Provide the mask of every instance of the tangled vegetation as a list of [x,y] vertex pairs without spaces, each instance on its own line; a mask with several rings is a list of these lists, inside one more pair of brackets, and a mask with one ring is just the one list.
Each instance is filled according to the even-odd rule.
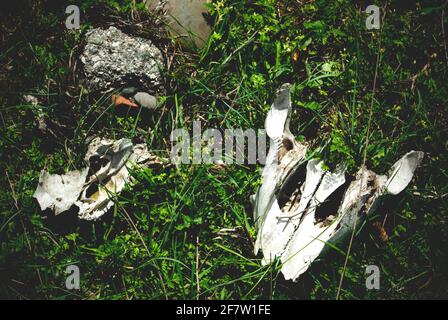
[[[86,139],[91,133],[114,138],[126,137],[147,143],[150,149],[162,159],[169,159],[170,147],[169,134],[175,127],[191,130],[193,120],[201,119],[203,128],[263,128],[265,116],[278,88],[286,81],[292,84],[294,134],[311,145],[330,167],[344,159],[353,175],[361,164],[365,152],[368,167],[380,173],[384,172],[404,153],[412,149],[425,151],[425,159],[409,188],[370,217],[357,234],[351,250],[340,298],[347,299],[448,298],[448,234],[447,215],[448,175],[447,142],[448,62],[446,29],[448,8],[446,0],[376,1],[383,16],[381,29],[369,31],[365,26],[367,1],[214,0],[209,6],[212,33],[205,47],[199,51],[184,50],[164,29],[162,24],[140,2],[121,0],[92,0],[78,1],[82,14],[81,30],[68,30],[64,27],[66,2],[53,0],[17,1],[5,5],[0,14],[0,168],[0,297],[17,299],[335,299],[348,245],[344,243],[319,261],[296,283],[284,281],[277,264],[263,267],[260,256],[253,255],[255,232],[250,199],[260,182],[260,165],[167,165],[159,169],[143,169],[133,173],[138,183],[115,198],[115,208],[98,222],[80,222],[72,212],[55,218],[43,215],[32,197],[42,168],[58,173],[79,168]],[[130,34],[149,38],[158,45],[171,62],[165,73],[166,93],[161,111],[146,118],[114,114],[109,97],[92,95],[82,84],[79,57],[88,28],[113,25]],[[25,94],[37,95],[44,103],[39,107],[52,125],[49,132],[43,135],[36,127],[36,107],[22,101]],[[81,289],[70,291],[65,288],[65,267],[77,264],[81,271]],[[378,265],[381,271],[381,290],[367,290],[365,286],[366,265]],[[223,235],[222,228],[233,230]]]

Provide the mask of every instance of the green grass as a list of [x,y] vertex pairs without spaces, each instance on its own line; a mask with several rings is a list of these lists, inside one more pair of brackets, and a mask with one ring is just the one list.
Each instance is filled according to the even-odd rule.
[[[278,88],[285,82],[291,82],[294,107],[292,129],[298,139],[306,139],[331,168],[344,158],[352,175],[362,163],[365,151],[368,167],[382,174],[402,155],[411,149],[424,151],[426,156],[411,185],[399,196],[388,202],[362,226],[354,241],[341,292],[341,299],[447,298],[447,168],[448,88],[445,83],[448,64],[441,25],[443,1],[417,1],[415,5],[398,6],[391,1],[379,1],[386,15],[381,31],[365,31],[365,3],[355,5],[350,1],[232,1],[213,1],[209,11],[215,21],[209,42],[201,52],[186,52],[155,24],[155,19],[129,1],[82,1],[82,30],[73,33],[64,29],[64,4],[52,1],[35,1],[30,5],[1,13],[3,34],[0,56],[0,161],[2,171],[0,197],[0,297],[21,299],[36,298],[67,299],[238,299],[335,299],[348,243],[326,255],[295,283],[283,280],[279,263],[262,267],[260,257],[252,254],[256,233],[249,199],[260,183],[260,166],[234,164],[221,169],[212,165],[166,166],[135,171],[136,186],[116,197],[114,209],[99,222],[81,222],[71,213],[57,218],[43,217],[33,196],[41,168],[61,172],[79,167],[87,137],[93,133],[114,138],[127,137],[147,143],[160,158],[168,159],[170,150],[169,133],[175,128],[192,129],[192,121],[201,118],[203,128],[263,128],[266,114]],[[82,86],[80,64],[76,63],[82,48],[83,34],[89,27],[104,26],[112,23],[129,33],[151,38],[174,59],[166,75],[167,93],[159,113],[143,119],[115,114],[107,96],[93,96]],[[55,134],[39,134],[35,124],[36,107],[24,104],[22,94],[34,94],[43,100],[41,110]],[[81,271],[81,291],[65,290],[65,266],[77,264]],[[365,290],[365,265],[377,264],[381,271],[381,290]],[[390,239],[382,243],[372,223],[383,220]],[[378,77],[374,95],[373,84],[378,57]],[[366,130],[371,112],[371,131]],[[234,230],[223,234],[222,228]]]

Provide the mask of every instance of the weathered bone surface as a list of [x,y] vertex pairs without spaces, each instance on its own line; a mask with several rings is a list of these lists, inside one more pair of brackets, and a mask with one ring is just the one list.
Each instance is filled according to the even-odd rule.
[[88,166],[84,169],[70,172],[64,175],[50,175],[43,170],[39,184],[34,196],[38,201],[42,209],[51,208],[56,215],[67,210],[75,204],[79,209],[78,215],[80,219],[89,220],[96,220],[106,213],[113,205],[112,195],[119,194],[131,179],[129,170],[133,167],[144,167],[150,164],[159,163],[156,157],[150,154],[144,144],[133,145],[129,139],[114,140],[95,138],[89,145],[85,160]]
[[122,139],[117,141],[95,138],[89,146],[85,159],[91,169],[98,168],[88,179],[81,194],[80,198],[76,203],[80,210],[78,214],[81,219],[90,220],[95,220],[99,218],[103,215],[113,206],[114,202],[110,199],[110,195],[119,194],[129,181],[130,175],[128,168],[134,165],[143,166],[152,158],[154,160],[148,152],[146,145],[139,145],[133,146],[132,142],[128,139]]
[[41,209],[43,211],[49,208],[57,215],[69,209],[75,202],[78,198],[83,188],[88,172],[88,168],[76,171],[72,171],[62,175],[50,174],[44,170],[41,171],[38,185],[33,197],[37,199]]
[[265,125],[267,134],[270,138],[270,148],[262,175],[262,183],[255,197],[254,212],[258,233],[254,250],[256,254],[261,249],[263,253],[263,263],[268,264],[278,257],[282,262],[282,272],[286,279],[295,280],[308,269],[310,265],[326,248],[326,243],[336,243],[350,233],[356,220],[360,226],[361,220],[375,210],[383,195],[397,195],[409,184],[415,171],[423,157],[423,152],[411,151],[394,164],[387,175],[378,175],[365,168],[361,168],[353,180],[347,182],[344,164],[339,165],[334,172],[325,171],[317,159],[306,160],[307,146],[296,141],[289,129],[291,106],[289,87],[286,83],[281,89],[267,116]]

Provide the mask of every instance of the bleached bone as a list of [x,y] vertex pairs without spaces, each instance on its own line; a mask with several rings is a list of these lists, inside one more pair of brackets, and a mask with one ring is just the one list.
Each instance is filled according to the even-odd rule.
[[129,169],[134,166],[141,168],[156,163],[160,163],[155,156],[149,154],[146,145],[142,144],[133,145],[129,139],[113,140],[95,138],[89,145],[85,158],[88,166],[81,170],[73,171],[63,175],[50,175],[46,171],[42,171],[37,189],[34,196],[38,201],[42,210],[50,208],[56,215],[68,210],[75,204],[79,209],[78,215],[80,219],[89,220],[96,220],[106,213],[114,204],[110,197],[115,194],[119,194],[131,179]]
[[386,183],[386,187],[389,194],[395,195],[399,193],[404,190],[411,180],[414,172],[421,161],[423,157],[423,152],[410,152],[403,157],[393,165],[389,173],[389,178]]
[[72,171],[62,175],[50,174],[46,171],[42,170],[40,175],[39,182],[33,197],[37,199],[41,209],[43,211],[49,208],[57,215],[65,211],[70,209],[70,208],[78,198],[83,188],[88,172],[88,167],[82,170]]
[[132,142],[128,139],[122,139],[117,141],[97,138],[90,143],[85,159],[91,168],[99,164],[101,167],[89,177],[85,185],[80,198],[75,204],[80,208],[78,215],[80,219],[89,220],[96,220],[106,213],[115,203],[110,199],[112,194],[119,194],[130,180],[130,175],[129,168],[135,165],[141,167],[150,159],[154,160],[156,158],[149,154],[146,145],[139,145],[133,146]]
[[339,165],[334,173],[326,171],[322,168],[322,163],[315,159],[309,160],[304,168],[306,145],[297,142],[289,129],[291,106],[289,85],[285,84],[281,89],[266,118],[266,131],[270,139],[270,148],[262,175],[262,183],[255,197],[254,212],[258,233],[254,250],[256,255],[260,248],[263,252],[263,264],[271,263],[278,257],[282,262],[282,272],[286,279],[297,280],[299,276],[305,272],[316,258],[323,253],[327,243],[336,243],[350,234],[356,220],[358,225],[362,225],[362,220],[377,208],[383,195],[397,195],[409,184],[415,171],[423,157],[423,152],[413,151],[409,152],[393,165],[387,176],[377,175],[366,168],[361,168],[352,182],[346,182],[344,164]]
[[[270,139],[270,148],[266,160],[266,164],[262,173],[262,184],[255,197],[254,205],[255,209],[255,220],[259,229],[266,230],[265,236],[260,236],[264,233],[259,233],[255,245],[255,253],[257,253],[260,247],[267,241],[278,234],[274,229],[271,234],[269,226],[278,224],[275,216],[268,216],[267,213],[273,205],[274,197],[274,193],[278,190],[280,179],[290,172],[291,168],[295,166],[305,155],[307,146],[297,143],[289,130],[289,116],[291,111],[290,90],[289,84],[285,84],[279,90],[278,95],[271,108],[265,121],[266,132]],[[285,161],[278,161],[281,157]],[[274,205],[274,209],[279,206]]]

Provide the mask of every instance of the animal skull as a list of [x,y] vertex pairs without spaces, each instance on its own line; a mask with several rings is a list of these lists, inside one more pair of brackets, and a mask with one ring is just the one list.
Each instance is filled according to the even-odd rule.
[[351,232],[355,219],[361,220],[375,210],[382,196],[399,194],[409,183],[415,170],[423,158],[423,152],[411,151],[394,164],[387,175],[378,175],[364,167],[359,170],[353,181],[347,180],[345,176],[346,167],[341,163],[334,172],[325,171],[322,166],[323,163],[315,159],[306,160],[307,146],[296,141],[289,128],[291,105],[289,84],[284,84],[281,89],[267,116],[265,123],[266,132],[270,139],[270,148],[262,174],[262,183],[255,196],[254,215],[258,231],[254,250],[256,255],[261,248],[263,255],[263,264],[269,264],[277,257],[282,263],[282,272],[287,280],[295,280],[308,269],[310,265],[323,251],[326,243],[334,243]]
[[119,194],[130,180],[129,166],[143,166],[147,165],[149,160],[155,160],[155,156],[151,156],[148,152],[146,145],[141,144],[134,146],[129,139],[121,139],[117,141],[97,138],[90,143],[85,159],[89,166],[93,174],[89,176],[79,199],[75,204],[80,208],[78,215],[81,219],[88,220],[95,220],[102,216],[113,206],[114,202],[110,198],[110,194]]
[[37,189],[34,196],[38,201],[42,210],[49,208],[57,215],[69,209],[75,204],[79,209],[78,215],[80,219],[89,220],[96,220],[106,213],[115,203],[110,199],[112,194],[119,194],[131,179],[129,170],[131,166],[143,167],[153,164],[161,164],[156,156],[150,154],[145,144],[133,145],[129,139],[114,140],[95,138],[89,145],[85,158],[86,168],[61,175],[50,175],[47,171],[42,171]]

